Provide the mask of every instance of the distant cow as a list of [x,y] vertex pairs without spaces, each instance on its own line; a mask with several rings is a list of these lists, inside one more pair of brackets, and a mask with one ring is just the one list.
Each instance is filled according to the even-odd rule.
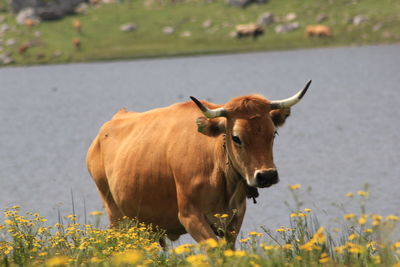
[[253,39],[255,39],[260,35],[264,33],[264,30],[262,26],[257,24],[241,24],[236,26],[236,37],[239,38],[245,37],[248,36],[252,36]]
[[309,37],[317,36],[318,37],[331,37],[333,36],[333,32],[331,28],[331,27],[324,25],[308,25],[305,30],[306,35]]
[[[290,113],[290,107],[300,101],[310,85],[310,80],[302,91],[289,98],[277,101],[271,101],[259,95],[238,96],[221,106],[192,98],[193,102],[185,102],[140,113],[121,110],[109,121],[104,124],[88,150],[87,159],[87,167],[99,191],[111,224],[115,226],[123,216],[135,218],[142,222],[150,223],[164,229],[171,240],[177,240],[181,234],[189,233],[197,242],[223,235],[233,244],[239,233],[246,209],[246,196],[257,197],[257,188],[269,187],[279,182],[277,169],[273,161],[273,145],[277,127],[282,126]],[[222,233],[215,227],[220,220],[213,215],[218,214],[229,214],[225,232]]]

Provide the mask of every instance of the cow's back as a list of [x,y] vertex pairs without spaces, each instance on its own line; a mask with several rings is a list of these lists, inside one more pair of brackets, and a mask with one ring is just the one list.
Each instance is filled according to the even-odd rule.
[[[115,213],[132,217],[137,217],[142,221],[158,225],[172,233],[182,234],[184,230],[177,217],[178,210],[176,196],[175,178],[184,179],[189,179],[197,173],[206,171],[212,167],[212,160],[199,154],[212,150],[213,146],[210,138],[198,133],[196,127],[195,120],[200,114],[192,102],[173,105],[166,108],[157,109],[142,113],[128,112],[124,110],[119,111],[110,121],[104,124],[89,150],[87,160],[88,169],[96,183],[101,194],[110,194],[118,209]],[[102,192],[102,187],[108,186],[108,192]]]

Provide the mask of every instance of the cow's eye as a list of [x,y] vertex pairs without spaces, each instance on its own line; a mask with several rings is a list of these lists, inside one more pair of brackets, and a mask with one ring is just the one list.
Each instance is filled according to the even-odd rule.
[[239,137],[238,136],[234,136],[233,134],[232,139],[236,144],[241,145],[242,142],[241,141]]

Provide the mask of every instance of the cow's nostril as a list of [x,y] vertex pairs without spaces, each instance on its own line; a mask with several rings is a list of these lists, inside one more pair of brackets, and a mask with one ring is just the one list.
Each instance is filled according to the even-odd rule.
[[278,173],[276,170],[269,170],[267,171],[263,171],[257,172],[256,176],[256,180],[259,187],[262,187],[278,183],[279,180]]

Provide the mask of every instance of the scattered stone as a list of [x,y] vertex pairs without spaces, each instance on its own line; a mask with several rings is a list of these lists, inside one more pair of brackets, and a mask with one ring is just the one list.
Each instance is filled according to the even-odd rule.
[[12,38],[11,38],[7,40],[6,39],[5,45],[8,46],[12,46],[16,44],[16,40]]
[[17,14],[16,18],[16,22],[21,25],[26,24],[27,21],[32,21],[32,23],[36,24],[40,23],[40,19],[33,8],[29,7],[24,9],[23,9]]
[[290,23],[278,25],[275,28],[275,32],[278,33],[285,33],[297,30],[300,26],[299,22],[292,22],[294,23]]
[[10,30],[10,26],[7,24],[4,24],[0,25],[0,32],[2,32],[2,33]]
[[393,37],[393,34],[392,33],[388,31],[384,31],[382,34],[382,37],[386,39],[389,39]]
[[59,57],[62,55],[62,52],[58,50],[57,50],[55,51],[54,51],[52,55],[54,58],[58,58]]
[[41,32],[39,31],[35,31],[33,34],[34,36],[38,38],[41,37]]
[[260,25],[267,26],[273,23],[274,23],[274,16],[271,12],[268,12],[261,14],[258,19],[258,24]]
[[6,21],[6,17],[4,15],[0,15],[0,23],[2,23]]
[[381,22],[379,23],[378,23],[372,27],[372,30],[376,32],[377,31],[381,30],[384,25],[385,24]]
[[175,32],[175,31],[173,27],[167,26],[163,28],[162,31],[164,34],[169,34],[167,35],[172,34]]
[[89,9],[89,5],[87,3],[83,2],[84,3],[81,3],[76,7],[74,11],[79,14],[83,14],[87,13],[88,9]]
[[352,18],[352,24],[357,25],[359,25],[364,22],[368,20],[365,16],[361,15],[357,15],[359,16],[354,16],[356,17]]
[[208,28],[212,26],[213,23],[211,19],[209,19],[205,20],[202,24],[203,29],[204,28]]
[[181,33],[180,36],[183,37],[189,37],[193,34],[189,31],[185,31]]
[[126,32],[128,32],[133,31],[137,29],[137,26],[135,24],[129,23],[127,24],[125,24],[120,27],[120,30]]
[[0,63],[4,65],[8,65],[9,64],[14,63],[14,59],[12,58],[10,54],[0,54]]
[[252,3],[265,4],[269,1],[267,0],[225,0],[225,3],[230,6],[241,7],[245,7],[251,4]]
[[294,20],[298,18],[297,17],[296,13],[292,12],[288,14],[285,16],[285,21],[289,22]]
[[327,20],[329,17],[328,15],[324,14],[319,14],[316,18],[316,22],[319,23],[320,23]]

